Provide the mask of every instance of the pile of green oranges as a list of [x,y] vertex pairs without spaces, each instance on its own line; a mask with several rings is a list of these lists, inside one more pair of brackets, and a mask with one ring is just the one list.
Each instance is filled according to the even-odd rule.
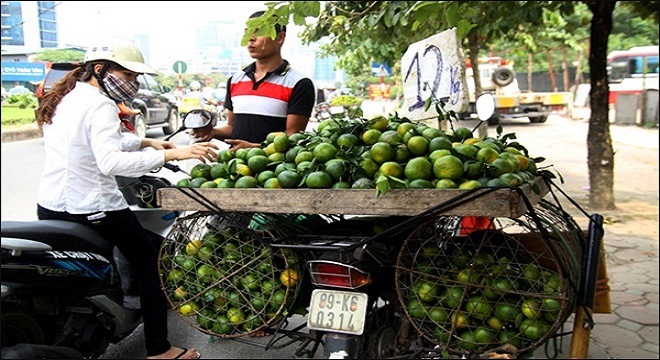
[[489,230],[479,235],[483,241],[475,242],[474,238],[448,237],[442,248],[432,241],[421,241],[402,250],[400,262],[403,267],[396,285],[405,310],[415,327],[430,340],[443,348],[459,353],[485,352],[507,344],[512,345],[522,353],[538,346],[554,332],[565,318],[568,299],[562,288],[562,279],[557,271],[542,266],[532,254],[522,252],[510,236],[505,243],[494,239],[503,239],[499,230]]
[[517,142],[508,142],[508,136],[475,138],[471,129],[459,126],[451,131],[444,131],[394,115],[388,117],[380,116],[370,119],[327,119],[319,123],[316,130],[287,135],[281,132],[270,133],[260,148],[232,150],[227,149],[219,152],[217,163],[198,164],[190,171],[190,176],[179,181],[176,186],[198,188],[248,188],[283,189],[302,188],[327,189],[377,189],[383,194],[389,189],[418,189],[425,188],[448,189],[470,189],[480,187],[516,187],[526,183],[532,183],[538,172],[536,159],[529,157],[525,148]]
[[197,227],[191,222],[181,226],[185,232],[178,238],[171,241],[169,250],[161,253],[160,266],[165,292],[173,308],[189,323],[206,333],[220,337],[234,337],[243,336],[276,323],[288,312],[300,282],[299,267],[301,262],[293,251],[285,250],[275,250],[265,246],[238,227],[228,226],[214,230],[210,227]]

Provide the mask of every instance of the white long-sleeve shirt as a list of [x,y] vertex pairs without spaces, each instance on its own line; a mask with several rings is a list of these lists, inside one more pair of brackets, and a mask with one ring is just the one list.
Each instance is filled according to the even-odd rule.
[[56,211],[64,211],[74,214],[83,214],[104,211],[112,211],[127,208],[128,204],[117,186],[115,176],[139,177],[164,164],[165,160],[164,150],[140,151],[141,139],[133,134],[121,132],[117,105],[97,88],[87,83],[78,82],[73,90],[64,97],[58,105],[52,120],[52,124],[43,124],[43,138],[46,155],[44,169],[40,184],[38,203],[45,208]]

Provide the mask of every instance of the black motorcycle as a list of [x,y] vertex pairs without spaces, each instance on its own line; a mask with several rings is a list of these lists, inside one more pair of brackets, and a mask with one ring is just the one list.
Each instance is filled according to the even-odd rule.
[[[2,286],[0,324],[1,325],[2,359],[66,358],[97,358],[104,353],[109,345],[116,343],[132,333],[142,322],[139,299],[132,283],[130,267],[119,251],[96,231],[82,224],[60,220],[40,220],[36,221],[1,221],[1,251],[0,255]],[[119,188],[142,225],[157,242],[162,242],[180,213],[159,209],[156,202],[156,190],[173,185],[164,177],[145,175],[139,178],[117,177]],[[184,130],[207,126],[212,116],[203,111],[195,111],[188,114],[182,127],[167,139]],[[179,167],[168,163],[164,167],[173,171],[182,171]]]
[[[1,221],[2,244],[0,256],[2,276],[1,318],[2,359],[21,358],[96,358],[103,354],[110,343],[116,343],[132,333],[142,322],[139,300],[131,285],[130,270],[125,260],[112,244],[91,228],[74,222],[59,220],[40,220],[36,221]],[[125,195],[143,225],[155,239],[162,241],[162,234],[168,231],[179,213],[153,208],[155,188],[172,185],[165,179],[146,175],[138,179],[123,178],[119,180]]]

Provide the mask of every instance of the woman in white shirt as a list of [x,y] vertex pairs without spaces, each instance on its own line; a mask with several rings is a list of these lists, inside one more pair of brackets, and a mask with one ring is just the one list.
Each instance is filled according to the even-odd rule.
[[177,149],[172,142],[140,138],[132,134],[121,131],[117,103],[135,97],[138,87],[137,76],[142,73],[156,73],[144,61],[141,51],[134,44],[118,42],[89,48],[82,65],[68,74],[45,96],[37,112],[37,122],[42,130],[46,157],[43,175],[41,179],[37,210],[39,219],[60,219],[83,223],[98,231],[115,244],[136,272],[140,289],[147,357],[167,359],[197,359],[200,355],[196,350],[172,347],[167,338],[167,318],[168,304],[160,285],[160,276],[158,272],[158,244],[149,236],[130,209],[117,184],[114,176],[139,177],[163,165],[166,161],[193,159],[204,161],[216,161],[218,147],[208,142],[197,143]]

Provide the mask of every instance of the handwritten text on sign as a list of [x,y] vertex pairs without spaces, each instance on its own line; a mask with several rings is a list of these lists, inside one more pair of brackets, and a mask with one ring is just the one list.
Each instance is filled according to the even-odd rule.
[[[406,116],[412,120],[425,119],[439,115],[435,108],[435,103],[443,101],[445,110],[459,112],[465,111],[468,104],[468,91],[465,80],[465,61],[462,54],[460,43],[456,36],[456,29],[452,28],[410,45],[402,58],[401,65],[404,91]],[[426,112],[425,103],[431,97],[433,104]]]

